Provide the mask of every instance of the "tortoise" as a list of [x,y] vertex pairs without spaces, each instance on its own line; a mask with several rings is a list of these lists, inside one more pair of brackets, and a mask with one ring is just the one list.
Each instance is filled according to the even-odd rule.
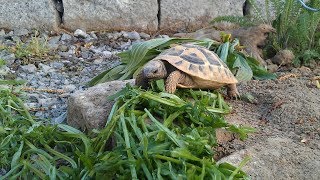
[[147,88],[149,82],[153,80],[166,79],[165,84],[165,90],[170,93],[174,93],[177,87],[180,88],[188,88],[211,89],[216,89],[221,87],[227,85],[228,96],[233,97],[238,97],[239,95],[236,86],[237,80],[224,62],[213,52],[203,47],[191,44],[184,44],[182,45],[177,45],[166,50],[161,53],[156,57],[144,65],[142,69],[136,78],[135,84],[144,88]]

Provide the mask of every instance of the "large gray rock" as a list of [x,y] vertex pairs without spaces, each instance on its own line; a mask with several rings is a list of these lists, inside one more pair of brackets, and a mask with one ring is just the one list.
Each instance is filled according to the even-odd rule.
[[132,85],[134,84],[134,80],[126,80],[124,81],[113,81],[105,83],[99,84],[84,91],[78,91],[71,95],[68,100],[67,123],[72,126],[84,130],[91,130],[97,128],[102,128],[105,124],[112,107],[115,102],[107,100],[107,97],[114,94],[118,91],[122,89],[128,83]]
[[0,28],[13,29],[21,28],[34,29],[45,29],[56,30],[60,21],[59,22],[59,17],[58,13],[55,9],[55,5],[52,0],[40,0],[42,1],[36,0],[0,0]]
[[147,31],[153,31],[157,30],[158,24],[157,20],[158,6],[157,0],[147,0],[142,1],[136,0],[107,0],[109,1],[101,0],[63,0],[64,10],[64,26],[69,29],[74,30],[79,28],[87,30],[87,31],[92,30],[106,29],[111,30],[126,30],[133,29],[138,31],[142,30]]
[[270,179],[281,179],[285,180],[290,179],[306,179],[315,180],[320,179],[320,152],[307,147],[302,143],[297,143],[290,139],[284,138],[274,137],[272,138],[268,138],[266,142],[262,142],[246,149],[235,153],[231,155],[221,159],[218,163],[224,162],[228,162],[232,164],[237,165],[247,156],[251,157],[251,159],[247,165],[242,169],[253,179],[269,180]]
[[179,0],[181,1],[173,0],[161,0],[161,15],[160,28],[163,29],[177,30],[180,29],[194,30],[207,25],[209,21],[218,16],[234,15],[243,16],[243,5],[246,0],[231,0],[227,1],[209,0]]

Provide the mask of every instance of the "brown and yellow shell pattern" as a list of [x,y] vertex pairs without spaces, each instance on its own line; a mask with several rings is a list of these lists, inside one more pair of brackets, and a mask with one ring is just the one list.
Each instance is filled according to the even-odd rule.
[[175,67],[181,71],[189,75],[198,79],[206,80],[207,81],[211,81],[223,84],[233,84],[238,82],[237,80],[224,62],[214,53],[207,49],[203,47],[187,44],[182,45],[178,45],[166,50],[154,59],[157,60],[164,60],[168,62]]

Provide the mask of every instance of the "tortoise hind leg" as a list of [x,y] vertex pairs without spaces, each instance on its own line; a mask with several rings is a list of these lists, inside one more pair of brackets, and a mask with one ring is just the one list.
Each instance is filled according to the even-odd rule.
[[236,98],[236,100],[239,96],[240,98],[240,95],[237,89],[236,84],[229,84],[227,87],[227,93],[230,98]]
[[172,72],[171,72],[167,78],[166,80],[165,87],[166,91],[169,93],[174,93],[176,90],[178,84],[184,82],[186,78],[186,77],[185,73],[180,72],[182,71],[176,70]]

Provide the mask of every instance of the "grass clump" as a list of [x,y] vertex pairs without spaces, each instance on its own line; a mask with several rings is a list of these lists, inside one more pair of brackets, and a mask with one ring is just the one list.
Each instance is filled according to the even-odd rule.
[[243,139],[247,138],[247,133],[253,132],[253,129],[231,125],[224,120],[224,114],[230,112],[230,108],[224,101],[220,94],[208,92],[187,90],[179,90],[177,96],[156,90],[163,89],[163,82],[158,82],[154,87],[154,91],[147,91],[128,86],[111,98],[118,98],[112,109],[105,128],[84,134],[78,130],[63,124],[54,125],[44,121],[36,121],[30,114],[20,98],[19,91],[12,92],[12,88],[0,89],[0,167],[7,173],[0,175],[0,179],[95,179],[101,177],[109,177],[113,179],[173,179],[177,178],[186,179],[247,179],[246,174],[238,168],[227,163],[217,164],[213,158],[215,152],[214,148],[218,143],[214,132],[220,127],[236,133]]
[[33,35],[28,41],[24,42],[20,41],[15,41],[15,45],[11,46],[0,45],[0,50],[4,50],[15,54],[15,57],[22,60],[22,64],[28,64],[36,62],[41,62],[46,60],[46,59],[50,58],[49,53],[50,49],[49,47],[46,39],[37,36],[38,32],[36,30]]

